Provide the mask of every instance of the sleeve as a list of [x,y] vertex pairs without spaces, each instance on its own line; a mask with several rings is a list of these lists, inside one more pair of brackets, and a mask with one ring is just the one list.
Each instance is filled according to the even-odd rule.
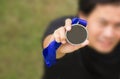
[[[67,59],[71,59],[71,55],[67,55],[62,58],[63,59],[57,60],[57,63],[51,67],[49,69],[45,64],[44,62],[44,73],[42,79],[58,79],[60,76],[59,75],[61,68],[64,68],[60,66],[67,65],[65,64],[66,62],[69,63],[69,60]],[[43,36],[42,39],[42,44],[43,42],[43,41],[46,37],[54,32],[54,30],[62,26],[64,26],[65,22],[65,21],[67,18],[71,18],[72,20],[72,17],[61,17],[63,18],[59,18],[55,20],[50,23],[45,31]]]
[[[65,25],[65,20],[68,18],[72,19],[74,16],[63,16],[65,17],[58,18],[52,21],[47,27],[42,37],[42,41],[41,39],[42,45],[43,45],[43,41],[46,37],[54,32],[54,30],[55,30],[60,27]],[[43,47],[44,46],[42,46],[42,47]]]
[[43,41],[46,37],[54,32],[54,30],[55,30],[60,27],[63,26],[64,26],[65,22],[65,19],[67,18],[59,18],[54,20],[47,26],[47,27],[42,37],[42,44],[43,42]]
[[61,74],[64,74],[62,73],[68,69],[68,68],[72,66],[72,65],[76,60],[76,54],[74,54],[78,51],[76,51],[71,53],[65,55],[65,56],[60,59],[57,59],[57,63],[50,67],[51,68],[47,67],[44,63],[44,67],[45,71],[44,69],[44,74],[42,79],[60,79],[61,78]]

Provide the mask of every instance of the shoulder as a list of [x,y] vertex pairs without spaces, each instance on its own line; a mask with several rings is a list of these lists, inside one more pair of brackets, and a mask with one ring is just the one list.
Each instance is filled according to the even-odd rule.
[[62,25],[63,26],[65,22],[66,19],[70,18],[71,19],[75,17],[76,16],[64,16],[57,18],[52,21],[51,20],[51,24],[56,25],[54,24],[58,25]]
[[42,40],[41,40],[43,43],[44,38],[49,35],[53,33],[54,31],[55,30],[60,27],[65,25],[65,21],[68,17],[69,18],[71,19],[75,17],[73,16],[65,16],[57,18],[53,20],[52,20],[46,28],[42,37]]

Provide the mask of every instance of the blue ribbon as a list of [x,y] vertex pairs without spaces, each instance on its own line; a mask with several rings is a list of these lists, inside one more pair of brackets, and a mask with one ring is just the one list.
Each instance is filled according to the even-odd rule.
[[[56,51],[59,47],[61,44],[62,43],[57,43],[55,40],[53,41],[48,45],[49,46],[44,49],[43,50],[43,55],[45,63],[47,66],[48,67],[50,67],[56,63]],[[87,23],[86,21],[79,18],[73,18],[72,20],[72,24],[80,24],[86,27]]]

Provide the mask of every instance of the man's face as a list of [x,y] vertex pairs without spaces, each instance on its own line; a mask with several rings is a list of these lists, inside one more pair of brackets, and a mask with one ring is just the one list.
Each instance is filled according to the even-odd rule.
[[88,38],[90,42],[90,44],[89,45],[98,51],[104,54],[106,54],[113,50],[115,46],[119,43],[120,39],[120,6],[115,5],[111,5],[107,4],[109,5],[100,5],[96,6],[96,7],[92,13],[91,11],[91,14],[87,17],[88,25],[87,29],[88,29],[89,38]]

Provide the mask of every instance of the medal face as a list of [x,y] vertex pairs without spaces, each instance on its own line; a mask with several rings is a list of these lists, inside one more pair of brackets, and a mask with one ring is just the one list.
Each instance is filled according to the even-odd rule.
[[73,45],[75,45],[83,43],[87,38],[88,34],[86,28],[82,25],[78,24],[74,24],[73,26],[72,24],[72,29],[71,30],[66,32],[66,36],[67,42]]

